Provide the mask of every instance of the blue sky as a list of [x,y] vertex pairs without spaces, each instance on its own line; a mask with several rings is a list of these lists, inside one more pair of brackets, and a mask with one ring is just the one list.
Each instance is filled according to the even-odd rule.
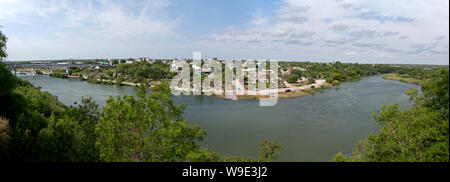
[[344,62],[375,63],[449,64],[449,1],[445,0],[368,0],[364,1],[350,0],[279,0],[275,1],[263,0],[151,0],[145,1],[139,0],[115,1],[73,0],[0,0],[0,23],[2,32],[9,37],[7,48],[9,55],[8,60],[27,60],[81,58],[119,58],[140,57],[163,58],[191,58],[193,51],[201,51],[206,58],[217,57],[223,59],[270,59],[296,61],[318,61],[327,62],[337,59]]

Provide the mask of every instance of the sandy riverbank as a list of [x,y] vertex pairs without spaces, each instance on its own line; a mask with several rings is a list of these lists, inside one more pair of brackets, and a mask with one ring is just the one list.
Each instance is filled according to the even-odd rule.
[[[326,80],[316,80],[315,84],[310,84],[296,87],[280,88],[278,90],[278,98],[285,98],[300,97],[309,95],[326,88],[331,88],[334,86],[331,84],[326,82]],[[275,91],[276,90],[271,90],[267,89],[269,90],[260,90],[264,93],[260,95],[239,95],[228,98],[225,96],[221,95],[217,96],[217,97],[235,100],[245,100],[260,99],[264,99],[269,98],[269,93],[274,93]]]
[[[326,88],[331,88],[334,86],[331,84],[326,82],[326,80],[316,80],[316,83],[296,87],[289,84],[286,84],[290,87],[284,88],[280,88],[276,90],[271,89],[261,90],[257,91],[261,94],[257,95],[238,95],[230,97],[226,97],[225,95],[210,95],[215,96],[221,98],[236,100],[243,100],[262,99],[269,98],[269,94],[272,93],[278,92],[278,98],[285,98],[300,97],[309,95]],[[121,82],[121,85],[139,87],[140,85],[139,83],[125,82]],[[97,79],[98,82],[106,82],[116,84],[116,80],[103,80]],[[71,76],[70,79],[79,79],[79,76]],[[153,89],[150,86],[149,89]]]

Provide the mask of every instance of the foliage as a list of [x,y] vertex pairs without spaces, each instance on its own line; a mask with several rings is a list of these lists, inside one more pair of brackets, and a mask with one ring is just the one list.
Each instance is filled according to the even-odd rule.
[[276,142],[277,141],[272,142],[268,140],[264,140],[260,142],[260,151],[259,160],[262,161],[274,161],[278,160],[278,152],[280,152],[282,148],[282,146]]
[[116,85],[121,86],[122,84],[123,81],[124,83],[124,78],[122,76],[118,76],[115,81],[116,84]]
[[205,148],[193,153],[190,153],[187,157],[187,161],[199,162],[200,161],[209,161],[232,162],[270,162],[278,160],[278,154],[282,149],[282,147],[277,141],[263,140],[259,143],[259,157],[260,158],[256,159],[250,157],[242,156],[230,156],[220,155],[216,153],[209,149]]
[[[0,33],[0,61],[4,61],[2,60],[7,57],[6,47],[6,43],[8,39],[7,38],[2,32],[1,30]],[[1,29],[1,25],[0,27]]]
[[388,74],[383,76],[383,79],[393,80],[402,82],[414,84],[419,85],[424,85],[422,84],[426,81],[424,80],[414,78],[406,77],[405,75],[401,75],[394,73],[390,74]]
[[8,145],[10,141],[9,130],[9,120],[5,118],[1,117],[0,118],[0,152],[5,152],[1,149],[3,149]]
[[101,116],[100,123],[96,129],[99,135],[96,145],[100,152],[100,159],[107,161],[184,161],[189,153],[197,151],[200,147],[198,141],[202,140],[205,133],[205,131],[196,126],[187,125],[182,117],[183,109],[175,105],[171,99],[168,90],[169,88],[167,83],[157,87],[150,97],[146,97],[145,87],[140,87],[137,100],[132,96],[116,97],[115,99],[110,97],[107,101],[107,105],[103,109]]
[[428,82],[423,85],[422,89],[424,93],[424,97],[427,99],[424,99],[424,106],[429,108],[440,112],[442,117],[443,118],[448,120],[449,114],[449,70],[447,69],[442,68],[438,70],[436,75]]
[[303,71],[293,69],[290,74],[294,74],[311,79],[325,79],[329,83],[336,85],[347,80],[358,79],[362,77],[367,76],[378,74],[389,73],[395,72],[398,68],[394,67],[390,65],[378,64],[362,64],[340,63],[339,61],[334,63],[324,63],[302,62],[278,62],[282,69],[286,69],[287,67],[291,67],[295,66],[307,69]]
[[439,74],[437,70],[438,70],[439,67],[443,68],[443,66],[400,66],[395,73],[389,74],[383,76],[384,79],[395,80],[403,82],[421,85],[431,80],[431,78],[436,77],[438,73]]
[[17,85],[17,80],[13,74],[12,74],[3,62],[0,62],[0,80],[2,80],[2,82],[0,82],[0,94],[6,94],[10,93],[13,88]]
[[350,156],[339,153],[335,156],[334,161],[445,161],[449,162],[449,136],[448,101],[449,77],[447,69],[440,69],[437,77],[433,78],[425,84],[422,88],[424,94],[420,96],[411,95],[415,103],[409,110],[400,110],[398,105],[383,106],[378,114],[374,114],[375,121],[382,127],[378,134],[371,134],[365,141],[360,141]]
[[287,82],[292,83],[297,82],[299,78],[300,77],[296,74],[291,74],[291,76],[290,74],[286,80]]
[[68,78],[68,75],[63,73],[57,72],[55,72],[49,75],[52,77],[59,78]]
[[97,105],[93,102],[91,98],[82,98],[82,105],[80,105],[66,109],[64,115],[58,118],[54,114],[49,118],[48,126],[40,131],[38,137],[38,142],[42,148],[39,160],[44,161],[82,161],[86,162],[91,161],[99,161],[98,152],[95,147],[95,143],[97,139],[97,133],[95,133],[95,128],[98,122],[99,115],[100,113]]
[[[15,87],[10,88],[11,114],[1,116],[0,131],[1,140],[0,149],[0,161],[7,161],[259,161],[251,158],[236,156],[222,156],[209,149],[201,148],[199,143],[205,135],[205,131],[197,126],[187,125],[183,116],[183,107],[178,106],[173,103],[167,83],[157,86],[151,95],[147,96],[146,86],[141,85],[136,98],[129,96],[118,97],[109,99],[106,106],[102,110],[89,98],[84,98],[81,104],[68,107],[58,101],[57,98],[46,92],[42,92],[27,81],[7,76],[6,78],[13,78]],[[279,149],[265,146],[272,146],[268,142],[264,143],[266,153],[264,160],[275,160]],[[3,101],[0,106],[6,106]]]
[[[37,141],[37,137],[40,131],[46,127],[48,122],[49,117],[53,115],[60,116],[66,108],[62,103],[58,102],[56,98],[48,93],[42,92],[37,88],[33,87],[29,82],[18,79],[17,86],[10,95],[10,105],[7,105],[10,113],[4,115],[9,121],[10,130],[8,135],[12,138],[7,152],[0,154],[0,159],[11,160],[38,161],[41,149]],[[1,107],[6,106],[6,103],[1,102]]]
[[174,75],[174,73],[172,73],[171,74],[169,65],[165,64],[164,65],[161,61],[157,61],[152,64],[151,64],[147,62],[144,61],[140,62],[134,62],[130,64],[119,64],[116,68],[116,72],[122,75],[122,76],[126,76],[131,80],[135,80],[138,82],[143,82],[148,79],[152,80],[171,79]]

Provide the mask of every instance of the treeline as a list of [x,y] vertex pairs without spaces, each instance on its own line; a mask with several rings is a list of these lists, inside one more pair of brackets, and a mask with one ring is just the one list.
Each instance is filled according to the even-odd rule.
[[334,63],[323,63],[301,62],[282,62],[278,63],[282,66],[282,69],[287,70],[288,67],[297,67],[305,69],[304,71],[296,70],[292,70],[290,75],[285,78],[291,81],[296,78],[305,77],[311,79],[324,79],[328,82],[336,85],[342,82],[355,79],[360,79],[361,77],[374,75],[377,74],[391,73],[396,71],[398,69],[390,65],[380,64],[364,64],[342,63],[338,61]]
[[433,77],[429,78],[420,74],[415,78],[420,78],[428,80],[422,86],[423,94],[419,96],[417,90],[413,91],[409,90],[410,100],[415,103],[409,110],[400,110],[397,104],[387,106],[383,106],[378,114],[374,114],[374,118],[378,125],[382,126],[381,130],[376,134],[369,135],[366,140],[359,141],[351,154],[347,155],[339,153],[334,157],[333,161],[444,161],[449,162],[449,72],[448,68],[442,68],[433,72]]
[[[324,79],[328,82],[336,85],[342,82],[376,74],[393,73],[399,69],[390,65],[376,64],[357,64],[336,62],[332,64],[330,63],[295,62],[278,62],[282,70],[286,70],[290,67],[298,67],[306,69],[302,71],[293,69],[289,75],[280,76],[285,80],[289,82],[294,82],[303,77],[307,77],[312,83],[316,79]],[[146,83],[153,81],[165,80],[173,78],[178,73],[170,72],[170,65],[166,64],[159,60],[152,63],[144,61],[127,64],[123,63],[119,64],[114,68],[101,68],[97,70],[95,69],[86,68],[82,70],[70,70],[72,75],[90,74],[89,79],[115,80],[118,84],[125,81],[136,83]],[[203,75],[204,78],[207,75]]]
[[[93,68],[76,69],[72,69],[69,71],[69,75],[78,77],[81,79],[89,81],[92,83],[113,84],[111,81],[113,81],[118,85],[122,85],[123,82],[140,83],[148,84],[150,82],[170,79],[175,76],[176,73],[170,71],[170,65],[164,63],[160,60],[156,60],[155,62],[151,63],[144,61],[136,61],[132,63],[128,64],[124,63],[119,63],[114,67],[101,67],[97,69]],[[86,78],[83,77],[85,74]],[[103,82],[105,80],[108,82]]]
[[110,97],[102,109],[89,98],[84,98],[80,104],[75,103],[76,106],[67,106],[59,102],[57,98],[46,92],[42,92],[27,81],[23,81],[11,74],[4,64],[0,62],[0,161],[88,161],[92,162],[99,161],[275,161],[282,146],[277,143],[265,140],[260,143],[260,157],[256,159],[240,156],[226,156],[220,155],[209,149],[201,147],[200,144],[207,132],[196,125],[188,125],[183,117],[183,108],[175,104],[172,100],[168,84],[163,83],[155,88],[151,95],[147,97],[147,90],[144,86],[140,87],[137,96]]
[[[384,79],[395,80],[403,82],[415,84],[420,85],[422,85],[428,81],[432,78],[438,75],[438,71],[437,73],[438,68],[437,66],[402,66],[397,69],[397,71],[391,74],[386,75],[383,77]],[[443,67],[444,66],[440,66],[438,67]]]
[[151,64],[145,61],[130,63],[132,64],[121,64],[117,65],[116,70],[115,69],[116,73],[117,74],[125,79],[131,80],[132,81],[136,83],[144,83],[149,80],[157,81],[158,80],[166,79],[170,79],[177,73],[170,72],[170,65],[166,64],[165,64],[161,61],[158,60]]
[[[132,96],[124,96],[110,97],[102,110],[89,98],[83,98],[82,103],[75,106],[67,106],[58,101],[56,97],[35,87],[29,82],[14,76],[4,63],[0,63],[0,161],[24,161],[28,162],[45,161],[87,161],[91,162],[100,161],[270,161],[277,160],[281,145],[276,142],[264,140],[260,144],[260,155],[258,159],[240,156],[226,156],[220,155],[207,148],[201,147],[199,143],[207,133],[196,125],[187,125],[183,116],[183,108],[175,104],[172,100],[168,84],[164,83],[155,88],[151,95],[147,97],[147,88],[141,85],[136,98]],[[129,70],[139,71],[138,76],[145,76],[153,78],[148,69],[158,69],[167,70],[160,65],[161,66],[141,69],[138,65],[126,66],[121,70],[130,74]],[[6,38],[0,30],[0,62],[6,56]]]

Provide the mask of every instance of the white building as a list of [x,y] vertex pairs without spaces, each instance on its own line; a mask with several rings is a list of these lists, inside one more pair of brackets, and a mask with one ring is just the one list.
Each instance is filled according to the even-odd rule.
[[306,71],[306,68],[303,68],[295,66],[291,68],[295,70]]

